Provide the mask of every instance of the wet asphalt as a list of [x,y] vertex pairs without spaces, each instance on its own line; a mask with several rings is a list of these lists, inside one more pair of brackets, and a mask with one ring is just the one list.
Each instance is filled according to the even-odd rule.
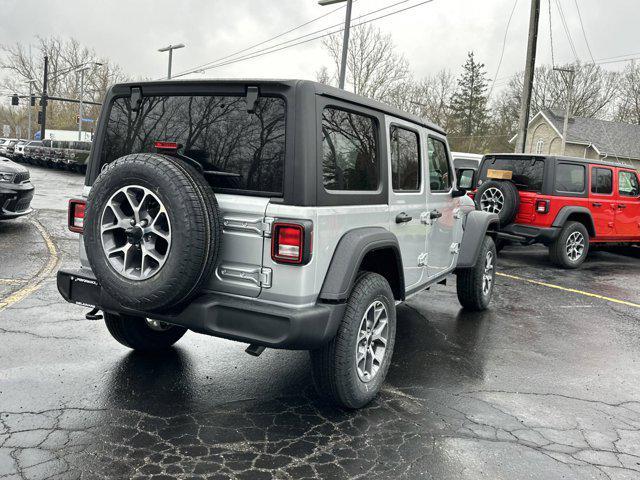
[[82,178],[75,174],[31,168],[38,192],[33,204],[39,210],[27,218],[0,223],[0,478],[42,479],[103,478],[195,478],[290,479],[315,478],[534,479],[640,479],[640,254],[634,251],[596,252],[577,272],[552,268],[542,247],[507,247],[499,259],[497,285],[490,311],[471,315],[458,308],[454,280],[413,297],[398,309],[398,333],[393,361],[383,392],[368,408],[355,412],[338,410],[318,400],[311,385],[307,353],[267,350],[257,359],[244,353],[244,344],[189,333],[169,352],[155,356],[132,353],[111,338],[102,322],[84,320],[85,308],[65,303],[56,292],[54,272],[59,266],[77,266],[76,236],[66,231],[66,198],[81,193]]

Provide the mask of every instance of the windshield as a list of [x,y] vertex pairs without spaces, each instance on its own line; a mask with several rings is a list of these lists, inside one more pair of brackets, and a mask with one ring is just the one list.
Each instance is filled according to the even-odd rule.
[[254,113],[248,113],[245,97],[225,96],[158,96],[143,98],[139,111],[131,111],[130,98],[118,98],[113,101],[102,147],[101,160],[103,165],[127,154],[145,152],[155,152],[155,141],[176,142],[180,145],[179,153],[200,163],[211,186],[216,189],[246,192],[268,195],[281,195],[283,191],[283,173],[285,150],[285,102],[283,98],[261,97],[256,101]]
[[542,190],[544,173],[544,160],[540,158],[522,158],[518,157],[514,158],[501,158],[489,157],[483,161],[479,177],[479,184],[487,180],[488,170],[506,170],[512,172],[512,180],[519,190],[540,192]]

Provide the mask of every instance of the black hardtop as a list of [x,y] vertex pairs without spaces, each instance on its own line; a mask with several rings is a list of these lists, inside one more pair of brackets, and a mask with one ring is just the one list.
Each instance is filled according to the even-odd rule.
[[599,165],[613,167],[634,169],[634,167],[620,163],[612,162],[601,160],[588,159],[580,157],[561,156],[555,155],[532,154],[510,153],[491,153],[483,156],[481,164],[490,159],[499,158],[511,158],[534,159],[540,159],[544,160],[547,159],[554,160],[569,161],[578,163]]
[[310,90],[316,94],[372,109],[419,125],[445,135],[445,131],[439,126],[421,117],[406,112],[381,102],[321,83],[308,80],[242,79],[214,79],[210,80],[171,80],[136,82],[117,84],[112,87],[106,97],[129,95],[132,88],[137,87],[141,88],[143,96],[148,95],[171,94],[180,95],[213,93],[217,87],[222,87],[220,94],[244,94],[246,87],[251,86],[298,90],[299,91]]

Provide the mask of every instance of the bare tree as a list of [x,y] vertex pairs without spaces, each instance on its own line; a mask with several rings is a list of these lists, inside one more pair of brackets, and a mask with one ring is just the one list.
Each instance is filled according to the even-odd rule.
[[[33,88],[36,93],[42,90],[44,56],[48,55],[49,63],[48,90],[49,95],[77,99],[80,95],[80,73],[76,71],[78,66],[91,62],[102,63],[102,66],[87,70],[84,75],[84,100],[101,102],[109,86],[125,79],[120,67],[112,63],[109,59],[99,56],[95,51],[83,46],[75,39],[61,39],[57,37],[45,38],[38,37],[36,45],[31,50],[23,44],[0,45],[0,67],[7,74],[0,82],[3,90],[23,94],[28,92],[27,80],[35,80]],[[53,101],[49,103],[48,118],[53,128],[75,128],[75,119],[78,109],[76,104]],[[99,107],[86,106],[85,111],[86,116],[97,117]]]
[[[614,101],[617,97],[619,74],[607,71],[598,65],[588,64],[574,64],[565,66],[574,68],[576,72],[573,87],[573,94],[571,102],[571,116],[590,117],[606,119],[612,117]],[[567,101],[567,88],[560,74],[548,66],[541,66],[535,71],[531,110],[533,116],[542,109],[550,108],[557,109],[564,109]],[[522,89],[523,73],[518,73],[510,80],[507,89],[511,102],[519,105]]]
[[[355,93],[386,102],[393,91],[408,80],[411,76],[408,62],[404,57],[396,52],[395,47],[389,34],[384,34],[378,29],[370,25],[364,25],[353,29],[349,44],[347,63],[347,83]],[[331,57],[334,67],[332,75],[325,69],[319,72],[319,80],[334,83],[339,70],[342,48],[341,35],[333,35],[324,40],[324,45]]]
[[629,123],[640,124],[640,64],[633,62],[625,68],[621,75],[619,85],[619,100],[616,111],[615,120]]

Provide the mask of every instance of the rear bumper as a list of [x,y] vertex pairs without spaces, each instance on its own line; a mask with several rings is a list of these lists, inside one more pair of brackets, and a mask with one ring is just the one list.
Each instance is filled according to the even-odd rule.
[[205,293],[197,297],[181,311],[170,315],[140,312],[123,308],[102,288],[91,271],[87,269],[78,270],[60,270],[57,275],[57,284],[60,294],[69,302],[92,307],[96,306],[104,311],[141,316],[154,319],[181,326],[200,333],[273,348],[300,350],[308,350],[320,347],[335,336],[346,306],[345,304],[317,304],[311,307],[299,308],[290,308],[262,303],[254,299],[245,299],[210,293]]
[[556,227],[538,227],[522,224],[511,224],[500,228],[500,233],[506,233],[505,238],[509,240],[514,240],[514,236],[519,241],[527,244],[540,243],[547,245],[551,243],[559,236],[561,229]]
[[33,210],[29,207],[34,194],[34,186],[29,182],[19,184],[0,184],[0,219],[9,219],[19,217],[31,213]]

